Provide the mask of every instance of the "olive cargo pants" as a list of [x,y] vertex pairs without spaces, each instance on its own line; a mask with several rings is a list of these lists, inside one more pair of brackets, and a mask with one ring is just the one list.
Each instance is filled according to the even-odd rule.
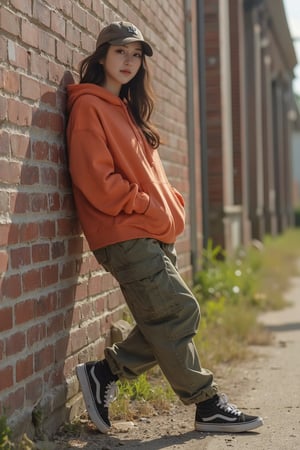
[[198,304],[192,293],[183,281],[176,268],[176,252],[173,245],[164,244],[154,239],[144,238],[130,240],[98,249],[94,253],[99,263],[117,279],[128,306],[137,324],[126,339],[122,342],[105,349],[105,356],[111,368],[112,372],[122,378],[134,378],[155,365],[159,365],[174,391],[185,404],[197,403],[213,396],[217,391],[217,387],[213,381],[213,376],[211,372],[201,367],[197,351],[193,342],[193,337],[197,331],[200,318],[200,312]]

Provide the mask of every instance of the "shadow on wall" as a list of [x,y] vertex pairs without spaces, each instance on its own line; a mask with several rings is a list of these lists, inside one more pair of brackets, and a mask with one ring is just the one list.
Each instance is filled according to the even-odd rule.
[[[5,382],[0,382],[0,415],[5,414],[16,436],[26,432],[29,436],[41,434],[42,424],[49,433],[67,418],[66,401],[74,395],[70,386],[70,379],[74,378],[74,368],[78,361],[73,355],[81,345],[83,337],[76,335],[74,339],[70,339],[71,328],[80,322],[79,313],[75,306],[75,300],[86,296],[86,285],[79,281],[85,247],[74,208],[65,147],[65,123],[66,85],[74,82],[72,75],[66,71],[57,90],[49,90],[41,95],[38,107],[33,110],[32,117],[18,133],[11,136],[11,153],[21,163],[11,167],[12,188],[10,193],[9,224],[7,228],[7,246],[8,262],[2,285],[2,297],[0,354],[5,360]],[[20,109],[15,115],[23,113]]]

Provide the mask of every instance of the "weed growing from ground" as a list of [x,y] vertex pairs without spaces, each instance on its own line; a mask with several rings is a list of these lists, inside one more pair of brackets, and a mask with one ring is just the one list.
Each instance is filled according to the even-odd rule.
[[11,430],[7,424],[6,418],[5,416],[1,416],[0,419],[0,449],[6,450],[10,450],[12,448],[11,437]]

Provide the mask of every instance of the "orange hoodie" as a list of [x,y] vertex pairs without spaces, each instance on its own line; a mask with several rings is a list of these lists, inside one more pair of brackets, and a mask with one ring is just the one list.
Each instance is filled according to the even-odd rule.
[[122,100],[105,89],[93,84],[68,85],[68,107],[69,117],[67,129],[67,137],[70,169],[76,206],[81,224],[91,250],[130,239],[149,237],[167,243],[174,243],[176,236],[184,230],[184,205],[182,196],[169,184],[158,153],[147,142],[143,134],[129,115],[126,105]]

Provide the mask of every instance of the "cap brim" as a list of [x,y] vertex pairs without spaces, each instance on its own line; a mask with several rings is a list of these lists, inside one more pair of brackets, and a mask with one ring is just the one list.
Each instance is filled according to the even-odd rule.
[[152,56],[153,55],[153,51],[151,46],[146,42],[145,41],[130,37],[127,37],[127,38],[111,40],[111,41],[108,42],[112,45],[125,45],[134,42],[139,42],[142,44],[144,53],[148,56]]

